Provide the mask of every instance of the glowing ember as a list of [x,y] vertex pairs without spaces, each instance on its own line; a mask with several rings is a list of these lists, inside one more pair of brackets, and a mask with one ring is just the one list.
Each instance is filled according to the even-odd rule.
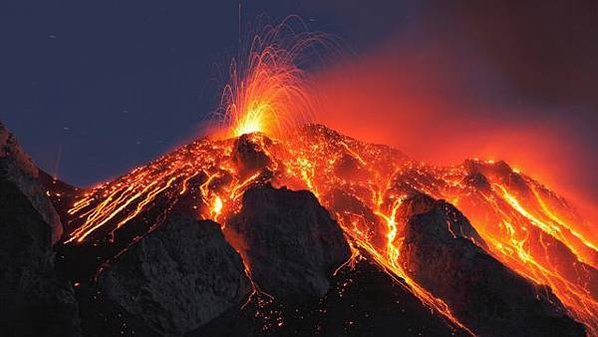
[[308,83],[304,71],[297,66],[297,60],[301,54],[320,44],[327,44],[328,40],[324,35],[311,33],[297,34],[291,25],[294,17],[290,17],[278,26],[268,26],[260,35],[256,35],[241,60],[233,60],[230,69],[230,80],[224,89],[219,110],[215,113],[214,118],[226,131],[227,137],[237,137],[244,134],[260,132],[275,136],[282,136],[290,130],[312,121],[313,114],[312,97],[307,93]]

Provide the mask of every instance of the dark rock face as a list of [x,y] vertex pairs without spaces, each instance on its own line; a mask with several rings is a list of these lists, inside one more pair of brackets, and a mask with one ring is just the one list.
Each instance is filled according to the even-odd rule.
[[233,160],[238,168],[240,169],[240,174],[244,176],[248,176],[264,169],[271,163],[271,160],[262,148],[267,144],[259,144],[260,141],[270,142],[269,138],[261,137],[256,137],[256,135],[249,134],[245,134],[236,139],[234,150],[232,156]]
[[59,217],[51,202],[47,197],[46,193],[39,181],[39,171],[30,158],[18,144],[15,137],[0,123],[0,177],[15,184],[23,195],[26,197],[33,207],[51,229],[51,239],[53,244],[59,240],[62,234],[63,230]]
[[353,214],[358,215],[363,219],[358,224],[360,232],[361,231],[371,238],[372,242],[375,246],[384,246],[387,241],[386,235],[385,235],[387,228],[385,223],[369,208],[361,201],[357,198],[341,189],[334,189],[328,194],[323,196],[323,199],[328,201],[327,205],[338,214]]
[[292,191],[285,188],[275,189],[269,185],[255,186],[244,193],[242,211],[229,222],[229,229],[236,238],[243,238],[236,245],[250,266],[253,280],[257,283],[260,289],[285,302],[294,303],[307,302],[321,297],[330,289],[330,274],[350,257],[350,249],[339,226],[319,203],[313,194],[307,191]]
[[[434,214],[435,216],[431,217],[432,223],[428,225],[426,234],[449,242],[453,239],[460,238],[468,239],[476,245],[483,248],[487,247],[485,242],[464,215],[452,205],[442,200],[436,200],[425,194],[419,193],[413,195],[403,202],[398,211],[397,215],[407,223],[416,216],[427,214]],[[444,226],[439,226],[440,222],[444,220]],[[405,230],[409,229],[408,225]]]
[[458,318],[480,336],[586,336],[583,326],[568,317],[564,308],[548,288],[535,286],[503,265],[485,252],[470,240],[478,236],[467,220],[454,207],[443,201],[434,201],[427,210],[420,208],[408,218],[405,229],[405,239],[401,249],[402,262],[405,269],[414,279],[436,296],[445,300]]
[[38,171],[10,134],[0,124],[0,336],[79,336],[78,308],[73,291],[68,283],[60,280],[55,271],[52,244],[62,229],[54,209],[45,196],[37,180]]
[[161,227],[142,239],[122,255],[100,275],[99,284],[106,298],[119,306],[134,319],[141,322],[157,334],[167,336],[180,336],[199,327],[229,309],[241,304],[251,291],[251,284],[245,274],[243,265],[239,256],[225,240],[218,224],[210,221],[198,221],[190,216],[175,212]]
[[38,179],[43,189],[49,193],[49,197],[48,197],[57,213],[62,224],[62,231],[67,233],[73,228],[69,228],[69,220],[72,220],[71,215],[67,213],[73,205],[84,191],[83,189],[71,185],[62,181],[39,169],[39,175]]
[[[331,289],[319,302],[297,307],[279,306],[274,302],[269,305],[257,304],[253,300],[240,311],[236,310],[220,316],[187,337],[297,337],[310,336],[327,337],[399,337],[403,336],[454,337],[472,337],[465,332],[450,327],[442,317],[432,312],[402,285],[398,283],[376,265],[365,259],[358,259],[353,267],[342,268],[331,279]],[[256,310],[266,313],[267,318],[265,322],[255,315]]]

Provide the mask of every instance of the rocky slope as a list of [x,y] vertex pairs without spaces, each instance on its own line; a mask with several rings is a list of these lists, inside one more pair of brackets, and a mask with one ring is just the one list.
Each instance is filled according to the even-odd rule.
[[[549,242],[544,260],[533,261],[563,275],[563,280],[594,279],[594,251],[584,246],[579,233],[566,228],[554,214],[527,212],[524,207],[540,211],[553,204],[567,209],[561,200],[552,196],[547,207],[548,192],[502,163],[467,162],[460,167],[436,168],[417,163],[389,147],[363,143],[318,125],[304,128],[285,141],[276,141],[258,133],[224,141],[200,139],[110,182],[88,189],[75,188],[39,171],[6,130],[0,127],[0,254],[1,336],[209,336],[213,337],[306,336],[465,336],[473,333],[479,336],[584,336],[593,325],[592,316],[577,316],[561,298],[569,293],[555,291],[515,271],[521,264],[509,265],[499,249],[511,242],[519,243],[516,229],[529,233],[528,242]],[[572,289],[585,296],[582,303],[592,309],[592,292],[586,286]],[[475,223],[441,197],[446,195],[462,209],[475,210]],[[544,226],[560,226],[563,236],[545,234]],[[505,254],[512,259],[520,258],[509,246]],[[527,253],[537,254],[535,245]]]
[[232,307],[240,306],[251,292],[251,284],[245,274],[244,267],[236,251],[225,241],[218,224],[210,221],[197,221],[192,217],[182,214],[173,214],[160,228],[148,235],[124,253],[110,266],[99,275],[99,286],[106,298],[119,306],[129,315],[160,335],[167,336],[182,336],[208,322]]
[[284,188],[276,190],[270,186],[259,186],[247,190],[243,196],[242,209],[229,223],[230,232],[234,237],[239,250],[246,260],[253,279],[261,290],[285,302],[300,303],[320,298],[328,292],[330,285],[329,277],[338,268],[349,259],[351,252],[339,226],[318,202],[312,193],[305,191],[294,192]]
[[421,194],[405,201],[401,214],[406,222],[404,229],[404,240],[401,252],[401,262],[410,275],[434,295],[445,300],[458,318],[480,336],[585,336],[585,328],[567,316],[565,308],[548,287],[535,286],[529,281],[510,270],[480,248],[486,245],[466,218],[453,206],[443,201],[437,201]]
[[0,336],[80,336],[78,306],[72,289],[68,282],[62,280],[54,267],[54,253],[51,246],[61,234],[62,227],[54,209],[37,179],[39,172],[20,147],[13,136],[0,124],[0,266]]

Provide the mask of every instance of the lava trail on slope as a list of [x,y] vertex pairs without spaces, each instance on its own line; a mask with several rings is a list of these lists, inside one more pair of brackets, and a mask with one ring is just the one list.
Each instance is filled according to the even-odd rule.
[[[418,162],[388,146],[368,144],[340,134],[321,125],[308,125],[289,132],[276,140],[258,132],[222,140],[200,139],[112,181],[87,190],[51,191],[54,202],[68,196],[72,203],[62,214],[67,233],[61,249],[65,268],[73,279],[92,278],[137,241],[160,225],[181,199],[199,219],[211,219],[220,223],[227,239],[235,246],[235,240],[227,226],[228,221],[240,211],[244,192],[253,186],[271,184],[276,187],[311,191],[339,224],[352,248],[353,255],[345,265],[349,269],[358,258],[368,259],[411,292],[424,304],[443,316],[453,325],[472,334],[476,333],[455,313],[446,300],[422,286],[404,264],[401,255],[405,232],[405,201],[415,195],[423,194],[452,203],[469,219],[478,236],[467,236],[467,240],[536,286],[539,298],[548,289],[557,296],[545,296],[557,306],[563,305],[569,315],[584,324],[590,336],[598,336],[598,243],[583,220],[566,201],[533,179],[512,169],[504,162],[468,160],[457,166],[437,167]],[[245,261],[248,277],[252,272]]]

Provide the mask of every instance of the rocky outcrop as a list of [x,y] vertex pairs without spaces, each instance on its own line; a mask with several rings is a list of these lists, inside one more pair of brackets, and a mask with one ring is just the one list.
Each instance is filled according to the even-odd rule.
[[72,220],[72,215],[68,213],[68,212],[76,201],[86,192],[86,190],[69,184],[57,178],[52,176],[39,168],[39,173],[38,180],[45,191],[49,194],[48,198],[51,202],[59,217],[62,224],[62,231],[68,233],[73,229],[68,226],[73,225],[70,220]]
[[226,242],[218,224],[210,221],[199,221],[190,216],[179,212],[170,216],[162,226],[142,239],[122,255],[99,276],[99,284],[106,298],[115,303],[131,317],[159,335],[168,336],[180,336],[199,327],[229,309],[241,304],[251,291],[251,284],[245,273],[243,264],[239,256],[231,246]]
[[536,286],[503,265],[479,247],[479,237],[467,219],[454,207],[443,201],[432,201],[427,197],[418,196],[419,202],[407,202],[402,214],[407,219],[404,231],[404,241],[400,253],[402,266],[415,280],[434,295],[444,300],[458,318],[480,336],[585,336],[584,327],[567,316],[565,309],[548,287]]
[[248,176],[260,171],[264,170],[271,164],[271,160],[263,148],[272,142],[270,139],[259,134],[243,134],[235,141],[232,156],[233,161],[238,168],[241,176]]
[[280,305],[274,301],[258,301],[259,295],[254,297],[241,311],[232,311],[220,316],[187,337],[276,337],[286,336],[302,337],[397,337],[406,336],[451,337],[472,337],[464,331],[453,328],[439,315],[432,311],[426,306],[403,285],[397,282],[374,262],[358,258],[351,267],[342,268],[332,277],[331,289],[320,301],[304,306],[294,306]]
[[60,280],[54,268],[54,254],[52,250],[52,243],[60,233],[61,226],[55,211],[43,192],[37,180],[38,170],[9,133],[0,124],[0,336],[47,336],[58,337],[79,336],[78,308],[73,291],[68,283]]
[[39,170],[20,146],[14,136],[0,122],[0,178],[4,179],[11,182],[17,186],[20,191],[27,199],[38,213],[51,229],[51,235],[52,243],[57,242],[61,237],[63,230],[58,214],[47,197],[46,191],[39,182]]
[[381,217],[377,215],[365,204],[359,199],[352,194],[339,188],[335,188],[329,193],[323,195],[321,200],[325,200],[328,208],[333,209],[338,216],[337,221],[344,223],[352,223],[350,218],[345,219],[341,218],[346,215],[354,215],[359,216],[360,221],[354,222],[354,226],[356,226],[360,232],[371,239],[371,243],[377,247],[382,247],[386,245],[387,241],[386,233],[387,229],[387,225],[383,221]]
[[[426,228],[430,235],[448,241],[458,238],[464,238],[485,249],[487,245],[475,229],[464,215],[452,205],[442,200],[436,200],[427,195],[418,193],[411,196],[403,202],[397,212],[397,216],[407,223],[416,216],[427,214],[435,214],[436,216],[432,218],[435,222]],[[445,226],[437,226],[443,219],[445,222]],[[407,226],[405,230],[410,229]],[[404,233],[399,237],[407,234]]]
[[309,302],[324,295],[329,290],[331,273],[350,257],[350,249],[339,226],[319,203],[313,194],[307,191],[292,191],[285,188],[276,189],[268,185],[260,185],[247,190],[243,197],[242,208],[239,214],[229,221],[228,227],[235,245],[245,258],[250,267],[252,278],[262,290],[280,300],[291,303]]

